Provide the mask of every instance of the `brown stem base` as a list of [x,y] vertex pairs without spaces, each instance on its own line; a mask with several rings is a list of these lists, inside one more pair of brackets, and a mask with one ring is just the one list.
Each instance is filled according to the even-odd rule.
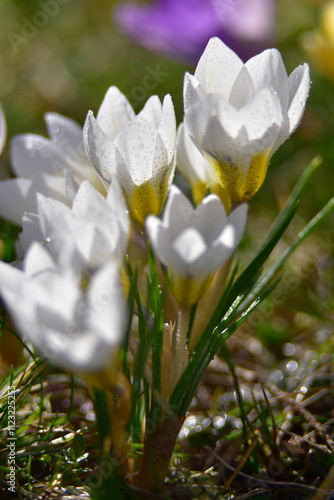
[[139,472],[135,482],[137,487],[146,491],[155,492],[161,491],[169,466],[176,439],[179,433],[185,418],[184,416],[177,416],[173,415],[168,417],[165,421],[157,424],[151,429],[147,433],[145,437],[144,447],[144,451]]

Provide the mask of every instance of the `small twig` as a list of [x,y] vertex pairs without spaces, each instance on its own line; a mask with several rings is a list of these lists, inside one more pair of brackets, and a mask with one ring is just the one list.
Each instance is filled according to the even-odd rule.
[[[312,448],[316,449],[319,451],[332,455],[331,451],[324,447],[324,445],[320,445],[316,443],[311,441],[305,436],[299,436],[299,435],[287,430],[283,430],[282,427],[278,427],[279,430],[282,431],[287,434],[298,439],[298,445],[300,443],[299,442],[303,442],[307,444]],[[315,431],[311,431],[313,432],[308,434],[309,435],[315,433]]]
[[234,497],[235,500],[246,500],[254,496],[258,496],[256,495],[267,493],[271,491],[271,490],[266,489],[262,488],[258,488],[254,490],[252,490],[252,491],[237,497]]
[[236,469],[232,475],[229,479],[224,485],[226,489],[228,489],[243,467],[247,461],[249,457],[253,451],[257,443],[257,439],[255,439],[247,450],[245,454],[242,458]]
[[324,490],[329,488],[332,493],[333,493],[334,483],[334,466],[332,466],[327,475],[321,484],[320,487],[319,491],[313,496],[312,500],[325,500],[322,493],[321,494],[320,490]]
[[[331,493],[333,491],[331,490],[320,489],[313,486],[306,485],[302,485],[294,482],[290,482],[274,481],[257,478],[251,476],[242,472],[238,472],[237,475],[249,481],[254,483],[258,483],[268,487],[269,486],[276,488],[276,489],[280,488],[299,489],[297,490],[312,491],[327,494]],[[235,472],[236,468],[227,463],[227,462],[210,448],[206,445],[205,447],[223,466],[232,471]]]

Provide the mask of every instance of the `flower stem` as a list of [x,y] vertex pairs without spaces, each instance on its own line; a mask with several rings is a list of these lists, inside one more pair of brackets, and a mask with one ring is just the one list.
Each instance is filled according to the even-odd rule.
[[[139,472],[135,482],[138,487],[152,491],[158,491],[162,488],[164,480],[167,474],[169,465],[177,436],[181,428],[185,417],[182,415],[176,415],[168,410],[161,415],[161,420],[157,422],[151,429],[147,429],[144,444],[144,452]],[[191,306],[181,306],[178,313],[178,320],[177,329],[174,340],[174,359],[172,364],[173,372],[172,380],[166,379],[167,386],[163,388],[163,392],[171,393],[180,378],[188,360],[187,337]]]
[[233,259],[229,259],[221,268],[219,268],[208,291],[198,303],[194,320],[189,340],[189,351],[191,354],[196,345],[218,304],[224,290],[231,265]]
[[175,353],[175,359],[173,377],[173,388],[175,387],[181,376],[188,361],[188,356],[187,335],[188,331],[191,308],[192,307],[188,306],[182,305],[178,313],[178,322],[174,345]]
[[164,420],[156,424],[145,436],[143,456],[139,472],[135,479],[135,483],[138,488],[152,492],[156,492],[161,491],[165,479],[167,475],[170,461],[171,460],[175,442],[184,421],[185,416],[177,416],[173,414],[169,415],[165,414]]

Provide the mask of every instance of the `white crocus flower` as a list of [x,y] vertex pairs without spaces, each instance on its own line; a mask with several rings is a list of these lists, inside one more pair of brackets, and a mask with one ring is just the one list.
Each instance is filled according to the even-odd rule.
[[1,155],[4,149],[7,137],[7,126],[4,112],[3,111],[1,104],[0,107],[0,155]]
[[[179,127],[177,137],[176,162],[176,167],[189,183],[192,189],[192,195],[196,204],[200,203],[201,201],[207,194],[208,188],[213,193],[218,195],[224,200],[225,191],[221,187],[209,168],[208,162],[196,146],[186,131],[184,124],[182,123]],[[226,201],[228,204],[228,197]]]
[[117,350],[123,340],[126,317],[125,297],[120,280],[119,266],[116,260],[109,260],[93,274],[85,289],[82,289],[79,282],[73,274],[59,269],[48,251],[38,243],[34,243],[27,252],[23,272],[8,264],[0,262],[0,293],[18,330],[27,342],[31,342],[37,350],[53,364],[80,374],[96,374],[103,372],[111,384],[116,373],[115,358]]
[[225,208],[218,196],[213,194],[208,196],[194,209],[189,201],[176,186],[172,185],[162,221],[153,215],[146,220],[146,229],[156,254],[161,262],[167,267],[172,291],[179,302],[183,305],[190,305],[196,303],[210,285],[214,272],[232,256],[244,232],[247,215],[247,204],[242,204],[227,217]]
[[98,112],[96,120],[92,112],[88,113],[84,129],[84,141],[88,157],[93,165],[104,179],[109,181],[116,176],[126,196],[131,216],[142,226],[148,214],[158,214],[163,207],[173,175],[175,164],[176,125],[174,109],[170,95],[166,96],[162,104],[157,96],[151,97],[141,112],[136,116],[132,108],[123,94],[115,87],[111,87],[108,91]]
[[299,66],[288,76],[280,53],[275,49],[269,49],[250,59],[246,64],[218,38],[213,38],[209,42],[197,66],[194,76],[186,73],[184,89],[185,123],[188,132],[198,147],[206,157],[216,178],[229,195],[231,207],[249,199],[261,186],[265,177],[268,163],[273,153],[292,133],[300,122],[308,95],[310,84],[309,68],[307,64]]
[[17,178],[0,182],[0,216],[7,219],[20,226],[22,222],[22,217],[25,212],[36,213],[36,192],[41,193],[59,200],[69,205],[78,187],[83,180],[90,180],[102,193],[106,192],[102,181],[92,167],[85,153],[82,138],[82,128],[72,120],[56,113],[46,113],[45,119],[50,139],[34,134],[25,134],[17,136],[11,142],[11,157],[13,170]]
[[105,199],[87,180],[82,183],[73,201],[72,209],[57,200],[38,195],[38,209],[39,221],[44,241],[48,243],[48,248],[55,257],[59,265],[65,268],[84,269],[90,272],[103,264],[106,260],[112,256],[116,257],[120,260],[124,257],[128,241],[130,224],[125,202],[122,192],[116,180],[114,180]]
[[24,257],[25,253],[30,245],[34,242],[45,242],[45,238],[40,224],[40,217],[36,214],[27,212],[23,215],[22,220],[22,232],[18,235],[18,239],[15,241],[15,253],[18,260],[17,265],[21,265],[22,261]]

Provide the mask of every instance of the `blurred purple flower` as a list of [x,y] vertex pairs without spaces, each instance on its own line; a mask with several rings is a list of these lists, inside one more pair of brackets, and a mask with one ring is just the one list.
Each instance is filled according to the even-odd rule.
[[246,60],[272,45],[275,39],[275,20],[276,0],[154,0],[148,4],[129,1],[117,4],[114,9],[114,16],[115,22],[119,29],[134,41],[155,52],[162,54],[166,57],[189,63],[196,63],[205,48],[208,41],[211,37],[216,36],[220,38],[242,58]]

